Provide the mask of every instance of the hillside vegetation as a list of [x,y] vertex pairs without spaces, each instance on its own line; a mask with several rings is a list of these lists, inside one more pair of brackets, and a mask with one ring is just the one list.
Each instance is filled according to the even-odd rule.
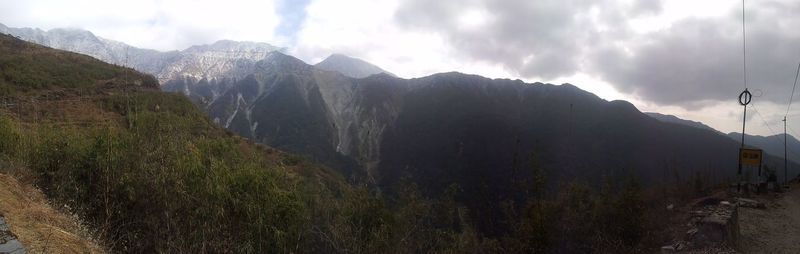
[[[303,158],[251,143],[216,126],[186,98],[178,94],[162,92],[151,86],[152,77],[101,63],[89,57],[25,43],[9,36],[0,35],[0,52],[3,57],[0,107],[0,171],[36,185],[64,212],[78,215],[111,251],[143,253],[159,252],[314,253],[370,253],[396,251],[404,252],[459,249],[465,241],[452,241],[457,231],[445,229],[426,234],[405,219],[406,213],[392,213],[382,198],[365,187],[351,186],[340,176],[325,168],[309,163]],[[52,71],[61,68],[60,74]]]
[[[0,86],[0,171],[39,187],[56,206],[81,218],[105,247],[115,252],[246,253],[426,253],[502,252],[509,253],[588,252],[639,252],[647,242],[662,240],[648,231],[657,226],[639,186],[633,178],[623,184],[608,182],[599,189],[577,182],[561,184],[555,192],[544,187],[548,175],[556,171],[543,168],[535,155],[519,160],[519,170],[528,172],[512,187],[523,195],[507,197],[495,209],[470,211],[458,198],[466,193],[486,193],[482,191],[465,190],[457,184],[449,184],[441,196],[431,197],[407,179],[400,177],[394,195],[384,195],[372,187],[348,182],[338,173],[311,163],[301,157],[249,142],[215,125],[183,95],[158,91],[153,85],[152,77],[101,63],[89,57],[45,48],[0,35],[0,52],[3,78]],[[475,224],[490,225],[492,230],[479,230]],[[476,200],[494,197],[472,196]],[[496,214],[482,214],[486,212],[503,211]]]
[[132,70],[110,65],[85,55],[63,51],[58,51],[45,47],[4,36],[0,49],[4,54],[0,55],[0,95],[6,95],[18,92],[28,92],[40,89],[66,88],[83,89],[93,88],[99,83],[119,83],[119,79],[127,76],[138,85],[149,87],[157,87],[157,82],[153,77],[136,72]]

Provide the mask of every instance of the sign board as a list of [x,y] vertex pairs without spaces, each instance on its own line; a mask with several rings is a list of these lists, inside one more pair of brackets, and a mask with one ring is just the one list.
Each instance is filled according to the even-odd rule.
[[740,151],[740,161],[741,165],[756,166],[760,166],[762,161],[762,150],[758,149],[751,149],[741,148]]

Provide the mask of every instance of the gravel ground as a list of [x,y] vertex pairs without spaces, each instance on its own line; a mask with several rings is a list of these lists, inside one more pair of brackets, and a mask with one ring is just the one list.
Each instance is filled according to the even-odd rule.
[[762,197],[757,199],[767,205],[767,209],[739,208],[739,214],[741,239],[740,244],[740,250],[744,253],[772,253],[776,254],[783,253],[800,253],[800,184],[794,183],[788,193],[774,197]]

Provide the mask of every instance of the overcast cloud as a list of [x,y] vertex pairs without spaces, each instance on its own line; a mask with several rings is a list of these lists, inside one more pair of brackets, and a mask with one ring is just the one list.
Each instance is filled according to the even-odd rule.
[[[36,27],[46,29],[61,27],[84,28],[100,36],[125,42],[139,47],[172,50],[223,39],[262,41],[290,48],[290,53],[312,64],[333,53],[341,53],[365,59],[407,79],[452,70],[498,78],[518,78],[528,81],[570,82],[605,98],[630,100],[641,109],[659,111],[706,122],[724,131],[736,130],[740,109],[733,98],[742,90],[741,2],[726,0],[546,0],[464,0],[454,1],[402,0],[194,0],[150,0],[128,1],[114,0],[34,1],[0,0],[0,22],[12,27]],[[763,96],[756,98],[758,109],[770,123],[783,114],[800,53],[800,1],[784,0],[747,1],[748,82],[750,88]],[[753,127],[764,135],[770,132],[765,126]]]
[[[710,101],[728,100],[743,89],[741,10],[732,9],[727,15],[715,18],[688,18],[673,23],[671,27],[659,31],[637,35],[624,45],[610,45],[596,48],[590,58],[593,65],[588,69],[611,83],[621,92],[636,95],[656,103],[668,105],[701,106]],[[760,99],[782,104],[787,101],[800,55],[800,29],[796,29],[800,23],[800,18],[795,17],[800,11],[800,1],[790,4],[774,2],[763,2],[749,9],[747,26],[748,84],[751,90],[759,90],[763,95]]]

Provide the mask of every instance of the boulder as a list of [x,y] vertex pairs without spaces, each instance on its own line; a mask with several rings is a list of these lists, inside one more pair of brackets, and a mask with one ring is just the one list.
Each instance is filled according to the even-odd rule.
[[719,206],[708,206],[704,207],[702,213],[695,213],[705,215],[695,220],[695,227],[687,231],[687,237],[691,240],[691,246],[702,247],[708,247],[729,246],[734,247],[738,246],[739,235],[738,216],[737,206],[717,205]]

